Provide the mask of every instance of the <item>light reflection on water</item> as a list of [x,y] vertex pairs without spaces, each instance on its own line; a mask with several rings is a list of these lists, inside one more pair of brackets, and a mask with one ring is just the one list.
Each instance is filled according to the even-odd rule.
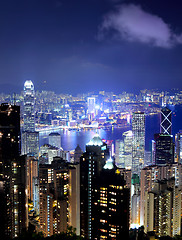
[[[69,131],[67,130],[60,130],[56,132],[59,132],[61,135],[61,144],[64,150],[68,150],[66,151],[72,150],[76,148],[77,144],[79,144],[82,150],[85,151],[85,146],[93,137],[96,132],[95,130],[82,130],[78,131],[74,130]],[[160,128],[160,119],[159,114],[157,115],[146,116],[146,150],[150,150],[151,146],[151,141],[153,138],[154,134],[159,132]],[[122,139],[122,133],[126,131],[131,130],[131,126],[127,126],[127,127],[120,128],[116,128],[109,130],[98,129],[97,132],[103,140],[104,139],[109,140],[113,140],[114,144],[117,139]],[[45,133],[41,133],[39,136],[40,142],[40,146],[41,146],[46,143],[48,143],[48,136],[50,132],[48,133],[49,132]]]

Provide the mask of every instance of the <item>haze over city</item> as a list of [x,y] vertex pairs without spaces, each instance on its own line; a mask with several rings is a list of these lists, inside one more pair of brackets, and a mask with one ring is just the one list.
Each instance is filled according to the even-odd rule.
[[36,90],[52,90],[58,93],[63,92],[72,94],[96,90],[101,90],[112,91],[119,93],[125,90],[130,91],[146,88],[157,88],[161,89],[182,88],[182,70],[181,66],[182,48],[182,22],[181,15],[182,7],[179,0],[167,1],[145,1],[139,0],[135,1],[107,0],[43,0],[34,0],[28,1],[20,0],[1,1],[0,6],[0,11],[1,21],[0,28],[1,32],[0,43],[0,88],[2,92],[21,92],[25,79],[32,79],[36,87]]

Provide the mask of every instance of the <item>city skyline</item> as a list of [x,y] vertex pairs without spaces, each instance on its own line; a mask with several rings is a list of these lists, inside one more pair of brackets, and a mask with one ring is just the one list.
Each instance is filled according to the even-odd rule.
[[11,92],[18,92],[22,89],[23,83],[26,79],[31,79],[36,86],[36,90],[44,89],[74,94],[80,92],[95,91],[104,87],[106,91],[112,91],[117,92],[136,90],[144,88],[157,88],[161,89],[182,87],[181,80],[182,73],[180,60],[182,53],[181,45],[182,41],[181,8],[179,0],[165,2],[165,6],[162,0],[155,2],[150,0],[146,2],[141,0],[134,1],[106,0],[102,1],[90,0],[85,1],[81,0],[75,1],[55,0],[51,1],[45,0],[31,1],[25,2],[21,0],[15,2],[11,0],[7,2],[2,1],[0,11],[2,24],[0,26],[1,33],[0,46],[1,54],[0,61],[1,65],[0,76],[0,86],[2,91]]

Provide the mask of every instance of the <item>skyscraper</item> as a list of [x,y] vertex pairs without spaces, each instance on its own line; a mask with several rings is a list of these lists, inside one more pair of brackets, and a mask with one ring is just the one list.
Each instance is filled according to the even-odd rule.
[[80,230],[81,236],[83,236],[89,239],[92,239],[92,212],[91,208],[92,202],[92,196],[93,182],[95,178],[99,175],[103,167],[104,166],[109,155],[109,149],[108,149],[106,144],[102,142],[102,141],[98,134],[97,133],[91,141],[86,145],[86,151],[83,155],[80,160]]
[[176,159],[178,163],[182,163],[182,130],[180,130],[175,136],[175,142],[176,152],[175,150],[176,155]]
[[82,236],[88,239],[121,239],[121,235],[124,239],[128,239],[129,222],[129,190],[126,186],[124,179],[124,177],[120,175],[120,170],[116,174],[117,167],[113,164],[112,159],[107,160],[109,151],[106,144],[102,142],[102,141],[97,134],[86,146],[86,151],[81,158],[80,163],[80,218],[81,236]]
[[23,155],[26,154],[32,155],[33,156],[38,157],[39,151],[39,133],[35,131],[35,111],[34,107],[35,103],[35,95],[34,86],[31,80],[26,80],[24,86],[24,100],[23,117],[24,123],[22,135],[22,147],[21,151]]
[[156,134],[155,133],[154,138],[156,145],[155,160],[155,164],[159,165],[163,165],[169,163],[174,163],[174,148],[173,137],[171,135],[161,134]]
[[93,97],[88,97],[87,101],[88,107],[88,116],[89,120],[93,120],[93,119],[95,116],[95,98]]
[[145,213],[144,224],[146,232],[150,231],[154,231],[158,237],[167,236],[173,237],[180,234],[181,224],[181,189],[174,185],[174,179],[166,180],[159,181],[156,182],[154,188],[149,192],[145,191],[145,206],[144,204]]
[[35,131],[35,111],[34,107],[35,103],[35,95],[34,86],[31,80],[26,80],[24,84],[24,107],[23,111],[24,125],[24,131],[33,132]]
[[56,132],[54,133],[55,132],[49,134],[49,144],[54,147],[56,147],[60,149],[61,147],[61,135],[58,133]]
[[161,118],[160,129],[160,133],[171,135],[172,133],[172,112],[169,108],[165,107],[161,109]]
[[0,203],[1,207],[0,216],[0,228],[1,238],[4,239],[7,237],[13,238],[19,236],[24,228],[26,228],[28,221],[27,217],[28,211],[27,211],[26,182],[26,169],[25,156],[20,156],[20,110],[19,106],[4,104],[0,105]]
[[140,175],[140,170],[142,169],[144,162],[145,143],[145,116],[144,112],[135,112],[134,114],[133,112],[132,123],[133,142],[132,153],[132,173]]
[[115,163],[118,168],[125,168],[124,155],[123,157],[124,153],[124,144],[122,140],[119,139],[115,141]]

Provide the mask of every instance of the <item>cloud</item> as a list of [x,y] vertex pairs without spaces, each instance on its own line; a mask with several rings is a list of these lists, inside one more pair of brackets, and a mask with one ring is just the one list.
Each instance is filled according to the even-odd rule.
[[116,12],[112,12],[105,16],[103,21],[99,29],[98,39],[103,39],[107,34],[114,33],[114,36],[121,40],[126,40],[132,42],[139,42],[147,44],[150,44],[154,46],[165,48],[170,48],[177,44],[182,44],[182,35],[176,35],[172,30],[169,25],[164,22],[162,18],[152,14],[144,11],[139,5],[130,4],[128,5],[124,4],[116,8]]

